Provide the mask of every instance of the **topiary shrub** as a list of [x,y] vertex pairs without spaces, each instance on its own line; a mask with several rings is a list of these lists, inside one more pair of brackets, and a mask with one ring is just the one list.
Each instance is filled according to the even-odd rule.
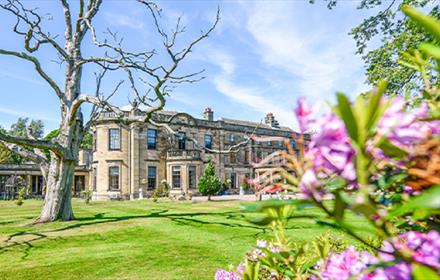
[[83,195],[85,203],[88,204],[89,204],[92,198],[92,192],[89,190],[85,190],[84,192],[83,190]]
[[222,187],[222,183],[220,179],[215,173],[214,166],[210,157],[204,171],[203,175],[200,177],[198,185],[198,191],[203,195],[208,196],[208,200],[210,200],[211,196],[212,195],[216,194],[221,188]]

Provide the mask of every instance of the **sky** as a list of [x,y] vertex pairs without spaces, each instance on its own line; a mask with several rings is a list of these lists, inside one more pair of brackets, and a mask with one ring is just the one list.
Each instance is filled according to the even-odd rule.
[[[187,112],[196,117],[201,117],[205,107],[212,107],[215,119],[223,117],[260,122],[268,112],[272,112],[282,125],[297,129],[297,124],[293,112],[297,98],[304,97],[320,111],[325,112],[329,102],[333,101],[336,92],[343,92],[353,97],[369,88],[365,83],[364,67],[361,59],[356,53],[355,41],[348,35],[349,31],[374,11],[360,11],[356,9],[358,1],[340,1],[334,9],[328,10],[325,3],[318,1],[312,5],[307,0],[287,1],[210,1],[157,1],[163,12],[161,21],[169,31],[180,16],[187,31],[179,37],[177,47],[183,46],[209,27],[215,19],[216,9],[220,7],[220,22],[210,37],[199,43],[181,66],[178,73],[183,74],[205,69],[205,79],[196,83],[178,85],[167,100],[166,109]],[[35,72],[31,64],[13,57],[0,56],[0,125],[7,128],[21,116],[44,121],[47,132],[57,128],[59,121],[59,105],[55,94]],[[124,37],[123,45],[128,49],[139,50],[160,49],[160,39],[153,28],[151,18],[144,7],[132,1],[106,0],[94,21],[99,37],[104,38],[107,27]],[[58,1],[26,1],[27,5],[39,7],[39,12],[51,14],[52,19],[44,24],[44,29],[60,35],[57,40],[62,43],[63,26],[62,11]],[[14,18],[4,12],[0,12],[1,23],[0,28],[0,48],[12,50],[23,50],[23,39],[12,32]],[[50,47],[44,46],[36,56],[40,58],[46,71],[62,86],[64,67],[54,61],[57,57]],[[94,69],[84,69],[82,91],[86,93],[93,93],[95,89]],[[123,106],[128,104],[130,90],[126,82],[111,100],[116,105]],[[125,78],[124,72],[113,73],[103,81],[103,94],[111,92],[117,81]],[[95,54],[89,34],[84,43],[83,55]],[[169,65],[163,52],[152,63]]]

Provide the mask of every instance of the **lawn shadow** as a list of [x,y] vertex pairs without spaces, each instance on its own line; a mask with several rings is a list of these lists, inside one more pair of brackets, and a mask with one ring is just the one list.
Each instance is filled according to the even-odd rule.
[[[6,238],[5,243],[10,243],[9,245],[3,246],[0,247],[0,254],[2,254],[6,252],[11,248],[24,246],[23,254],[24,252],[24,254],[21,259],[25,259],[29,256],[30,252],[34,247],[32,243],[47,238],[47,235],[37,232],[19,231],[19,232],[9,235],[7,239]],[[21,241],[22,242],[12,241],[13,238],[21,236],[27,236],[25,235],[35,236],[35,237],[29,240]]]
[[230,223],[217,221],[207,221],[200,219],[196,219],[195,217],[209,216],[210,217],[223,217],[229,220],[237,220],[237,218],[244,218],[243,214],[235,212],[220,212],[216,213],[210,212],[201,212],[179,213],[168,213],[169,210],[162,209],[164,210],[155,211],[145,215],[131,215],[111,217],[113,216],[106,217],[104,213],[99,213],[91,217],[77,218],[78,223],[50,231],[51,232],[57,232],[100,224],[115,223],[123,221],[139,219],[168,219],[178,224],[190,226],[194,226],[194,224],[198,224],[198,226],[209,225],[216,225],[234,228],[244,228],[257,230],[265,232],[266,228],[255,226],[250,224],[248,225],[235,222]]

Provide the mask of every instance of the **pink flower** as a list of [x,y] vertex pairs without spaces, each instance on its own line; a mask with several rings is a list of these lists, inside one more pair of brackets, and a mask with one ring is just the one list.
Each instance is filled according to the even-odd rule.
[[412,111],[407,111],[405,105],[405,100],[401,97],[393,97],[390,105],[379,122],[378,127],[378,132],[379,136],[386,136],[390,141],[390,142],[399,147],[404,149],[410,147],[418,142],[426,139],[433,134],[438,134],[439,130],[438,125],[440,124],[437,120],[432,122],[426,121],[421,121],[421,119],[429,117],[429,109],[427,105],[423,103]]
[[301,178],[300,184],[299,187],[300,192],[306,197],[304,198],[311,198],[316,190],[316,188],[319,184],[315,174],[313,170],[310,169],[305,172]]
[[[376,280],[389,279],[408,280],[412,279],[412,265],[402,261],[384,268],[377,268],[373,271],[367,273],[365,270],[370,265],[379,263],[379,259],[371,255],[367,252],[359,252],[350,246],[347,250],[339,254],[333,254],[327,259],[326,266],[322,267],[322,261],[317,264],[316,269],[322,269],[321,278],[325,280],[343,280],[348,279],[353,276],[363,280],[372,279]],[[396,249],[399,250],[406,248],[412,249],[414,253],[412,256],[415,262],[429,266],[436,269],[440,273],[440,235],[436,230],[432,230],[426,233],[418,232],[408,232],[403,234],[388,241],[384,241],[379,256],[381,262],[389,262],[395,260],[394,253]]]
[[[331,256],[328,260],[325,268],[321,275],[323,280],[343,280],[348,279],[352,276],[356,276],[361,275],[362,271],[367,268],[368,265],[375,263],[377,263],[377,259],[373,257],[367,252],[360,252],[356,251],[354,247],[352,246],[345,251],[339,254],[335,254]],[[362,278],[365,279],[374,279],[369,275],[370,278]]]
[[218,271],[217,269],[215,276],[215,280],[239,280],[240,278],[238,275],[231,271],[227,271],[219,269]]
[[348,180],[348,181],[352,181],[356,179],[356,174],[353,159],[355,152],[350,143],[348,135],[343,122],[335,114],[326,114],[317,121],[320,131],[311,137],[311,142],[309,146],[309,152],[313,157],[314,170],[318,171],[323,170],[329,172],[335,173]]
[[265,248],[267,245],[267,241],[265,240],[257,240],[257,247],[261,248]]
[[295,114],[296,114],[300,129],[301,132],[303,133],[309,130],[310,130],[311,126],[314,122],[313,111],[306,102],[304,97],[302,97],[297,100],[297,106],[295,110]]
[[385,241],[383,244],[382,250],[390,253],[379,253],[380,256],[383,261],[389,261],[394,260],[394,256],[391,254],[395,251],[394,247],[398,250],[403,249],[405,246],[414,251],[412,257],[416,262],[427,265],[440,270],[440,235],[436,230],[432,230],[426,233],[418,232],[414,231],[405,233],[399,236],[392,239],[391,242]]

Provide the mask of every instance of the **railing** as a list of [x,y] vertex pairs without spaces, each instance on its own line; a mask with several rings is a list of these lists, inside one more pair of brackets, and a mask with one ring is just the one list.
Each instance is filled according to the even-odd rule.
[[[106,112],[101,112],[99,116],[99,119],[116,119],[120,117],[119,115],[114,112],[110,112],[108,111]],[[129,112],[124,112],[124,116],[128,116],[129,114]]]
[[167,160],[200,160],[201,158],[201,154],[199,150],[170,150],[168,151],[167,152]]

